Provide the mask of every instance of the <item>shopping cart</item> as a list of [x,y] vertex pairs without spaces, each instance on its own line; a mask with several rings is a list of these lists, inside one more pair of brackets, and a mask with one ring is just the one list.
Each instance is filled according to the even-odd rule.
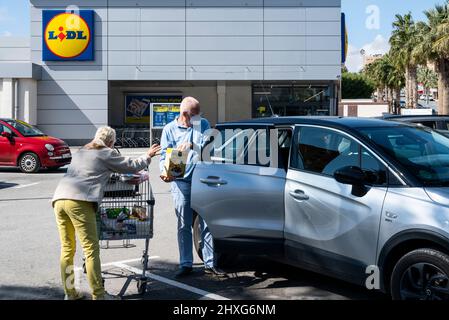
[[112,174],[105,189],[104,198],[99,208],[97,216],[97,225],[100,243],[102,249],[110,249],[109,242],[118,240],[122,241],[122,247],[127,248],[131,247],[131,240],[141,239],[145,240],[145,246],[141,260],[142,266],[142,275],[136,275],[138,294],[143,294],[146,292],[148,280],[146,273],[148,268],[149,246],[149,242],[153,235],[154,206],[155,202],[147,171],[143,171],[142,173],[135,175]]

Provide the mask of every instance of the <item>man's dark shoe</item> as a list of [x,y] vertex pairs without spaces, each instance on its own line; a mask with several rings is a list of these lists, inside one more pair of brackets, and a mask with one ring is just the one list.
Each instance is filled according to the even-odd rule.
[[207,275],[221,277],[225,277],[228,275],[225,272],[215,267],[207,267],[204,269],[204,273]]
[[176,278],[184,277],[192,273],[192,267],[180,267],[176,274],[175,275]]

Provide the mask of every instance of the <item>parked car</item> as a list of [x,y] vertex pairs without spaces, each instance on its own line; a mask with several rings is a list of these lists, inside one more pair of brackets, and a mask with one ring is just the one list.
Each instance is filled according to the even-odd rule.
[[449,137],[449,116],[440,116],[434,115],[430,116],[410,116],[388,115],[384,115],[384,119],[392,121],[396,121],[403,122],[412,123],[428,127],[435,130],[448,137]]
[[33,173],[38,172],[40,168],[57,169],[70,163],[72,157],[71,152],[68,146],[64,141],[57,138],[46,135],[38,129],[25,122],[11,119],[0,119],[0,166],[10,166],[19,167],[22,172],[29,173]]
[[[286,117],[217,124],[217,133],[204,148],[213,155],[209,162],[205,157],[196,166],[193,177],[191,203],[196,215],[194,226],[194,242],[200,257],[201,247],[198,216],[204,218],[213,236],[215,249],[219,262],[223,263],[239,254],[256,254],[365,286],[369,266],[379,269],[380,290],[390,293],[394,299],[449,299],[449,139],[426,127],[376,119],[317,117]],[[268,166],[263,159],[264,154],[272,155],[271,160],[276,166]]]

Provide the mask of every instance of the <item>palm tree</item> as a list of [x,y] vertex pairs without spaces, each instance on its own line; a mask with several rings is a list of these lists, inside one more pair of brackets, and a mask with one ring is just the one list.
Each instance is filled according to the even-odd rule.
[[427,18],[427,22],[421,22],[417,24],[417,44],[414,50],[413,56],[422,58],[434,63],[436,71],[438,75],[438,98],[439,96],[438,106],[440,114],[449,114],[449,36],[447,32],[449,15],[449,1],[447,0],[445,5],[437,5],[433,8],[424,12]]
[[419,56],[413,55],[413,51],[416,45],[416,34],[417,32],[416,25],[410,12],[404,16],[397,14],[396,19],[393,23],[393,31],[390,40],[391,48],[390,53],[398,67],[405,71],[406,85],[406,106],[409,108],[415,108],[417,105],[418,96],[417,83],[417,67],[420,62]]
[[392,56],[386,53],[386,55],[370,64],[366,66],[364,72],[369,79],[375,84],[378,90],[378,99],[383,91],[387,101],[391,107],[394,105],[394,101],[399,104],[400,98],[400,92],[405,84],[405,80],[403,70],[399,69]]
[[419,67],[418,70],[418,81],[423,85],[425,93],[427,97],[427,104],[429,104],[429,96],[430,92],[429,92],[431,88],[436,88],[438,85],[438,75],[432,70],[426,67]]

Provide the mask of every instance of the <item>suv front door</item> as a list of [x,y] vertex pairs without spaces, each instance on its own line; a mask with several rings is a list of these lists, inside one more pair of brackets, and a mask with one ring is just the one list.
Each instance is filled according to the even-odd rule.
[[[387,190],[386,168],[376,157],[350,136],[337,130],[313,126],[300,126],[295,130],[290,167],[288,171],[285,195],[286,212],[285,223],[286,257],[305,266],[313,266],[355,282],[363,281],[366,266],[376,264],[376,248],[382,209]],[[352,195],[352,186],[337,182],[333,176],[334,172],[346,166],[361,167],[366,175],[377,177],[364,196],[360,197]]]
[[[267,126],[257,127],[218,127],[217,136],[221,137],[205,147],[211,149],[213,157],[211,162],[201,162],[196,165],[192,181],[192,208],[204,218],[213,236],[216,243],[222,241],[234,241],[239,245],[239,249],[244,249],[245,245],[263,241],[277,249],[282,250],[284,221],[284,195],[286,171],[282,165],[271,167],[263,161],[261,154],[270,155],[271,153],[267,136],[270,132]],[[268,254],[268,247],[258,246],[261,250]]]

